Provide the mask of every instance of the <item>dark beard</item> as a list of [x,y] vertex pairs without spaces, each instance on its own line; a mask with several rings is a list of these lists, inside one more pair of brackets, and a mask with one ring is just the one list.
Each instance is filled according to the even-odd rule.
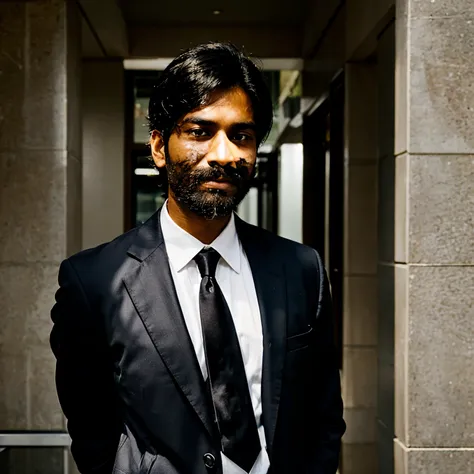
[[[204,169],[196,169],[192,160],[172,163],[168,158],[167,163],[168,185],[176,201],[184,206],[195,214],[210,220],[216,218],[229,216],[237,207],[249,191],[252,177],[249,172],[248,164],[242,160],[235,168],[229,165],[223,167],[219,165]],[[206,182],[219,180],[224,179],[232,183],[236,188],[235,194],[227,195],[226,191],[218,189],[201,190],[201,185]]]

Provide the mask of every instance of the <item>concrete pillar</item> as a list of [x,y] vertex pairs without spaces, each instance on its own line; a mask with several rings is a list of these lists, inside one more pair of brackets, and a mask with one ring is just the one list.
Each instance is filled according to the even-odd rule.
[[474,383],[474,317],[472,300],[474,284],[474,97],[472,93],[474,16],[470,0],[451,2],[400,0],[397,4],[396,53],[395,232],[395,397],[395,474],[469,473],[474,471]]
[[124,232],[124,181],[125,107],[125,93],[123,61],[119,59],[111,60],[89,60],[83,62],[82,88],[83,108],[83,248],[89,248],[111,240]]
[[377,392],[377,183],[377,106],[376,67],[372,63],[347,64],[346,71],[345,150],[345,175],[344,274],[343,357],[342,385],[347,431],[343,439],[341,472],[345,474],[377,474],[376,426]]
[[[54,361],[49,346],[50,312],[57,283],[57,272],[60,261],[81,247],[81,138],[79,105],[80,49],[80,23],[76,3],[64,0],[40,0],[32,2],[0,2],[0,279],[0,300],[2,304],[0,315],[0,431],[65,431],[65,425],[57,398],[54,381]],[[64,474],[66,456],[63,448],[49,449],[21,449],[0,453],[3,458],[2,472],[20,474],[35,472],[39,474]]]

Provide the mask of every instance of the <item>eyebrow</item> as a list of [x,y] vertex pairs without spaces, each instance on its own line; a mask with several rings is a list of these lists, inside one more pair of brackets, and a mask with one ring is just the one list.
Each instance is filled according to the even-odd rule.
[[[190,117],[183,120],[180,125],[183,125],[189,123],[196,125],[205,126],[217,126],[216,122],[209,120],[204,119],[197,117]],[[246,129],[250,129],[256,132],[256,125],[252,120],[247,122],[239,122],[232,124],[231,128],[241,130]]]

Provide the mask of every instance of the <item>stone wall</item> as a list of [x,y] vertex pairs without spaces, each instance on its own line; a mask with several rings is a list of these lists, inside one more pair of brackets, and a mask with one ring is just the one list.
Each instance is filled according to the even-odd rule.
[[[41,0],[33,2],[0,2],[0,299],[2,306],[0,313],[0,431],[64,431],[65,425],[57,398],[54,381],[54,359],[49,347],[50,312],[57,283],[57,273],[60,260],[81,248],[81,125],[79,105],[80,81],[80,31],[79,14],[75,3],[62,0]],[[22,449],[1,455],[9,457],[7,473],[24,474],[34,472],[52,474],[63,472],[64,453],[62,449],[51,451],[50,462],[36,450]]]
[[474,14],[471,1],[439,2],[400,0],[397,5],[396,141],[395,220],[395,384],[396,474],[425,474],[454,472],[471,473],[474,468],[474,414],[472,407],[474,396],[473,334],[474,330],[473,292],[474,280],[474,133],[472,81],[474,66]]

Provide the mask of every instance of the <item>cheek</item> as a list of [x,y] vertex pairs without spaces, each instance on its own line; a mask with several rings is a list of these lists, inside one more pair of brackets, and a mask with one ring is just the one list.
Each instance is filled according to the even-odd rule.
[[189,163],[193,165],[197,165],[203,158],[206,154],[199,150],[198,151],[195,147],[191,147],[186,151],[184,159]]
[[237,165],[240,168],[246,169],[247,171],[249,176],[253,175],[255,168],[255,159],[251,158],[240,158]]
[[201,144],[197,143],[192,143],[182,140],[175,138],[174,140],[170,139],[169,143],[168,150],[169,155],[172,162],[179,162],[186,161],[190,163],[195,164],[199,163],[205,156],[207,151],[205,147]]

